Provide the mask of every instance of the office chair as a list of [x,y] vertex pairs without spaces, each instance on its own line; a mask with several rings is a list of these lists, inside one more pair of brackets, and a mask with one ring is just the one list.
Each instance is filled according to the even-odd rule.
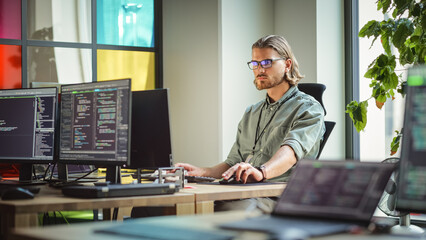
[[[326,115],[326,110],[323,103],[322,98],[324,92],[326,88],[327,87],[323,84],[317,83],[300,83],[297,85],[299,90],[307,94],[312,96],[320,103],[324,110],[324,115]],[[323,139],[320,144],[320,147],[319,152],[316,158],[317,159],[319,158],[324,146],[328,139],[332,131],[336,124],[336,122],[332,121],[324,121],[326,130],[324,134]]]

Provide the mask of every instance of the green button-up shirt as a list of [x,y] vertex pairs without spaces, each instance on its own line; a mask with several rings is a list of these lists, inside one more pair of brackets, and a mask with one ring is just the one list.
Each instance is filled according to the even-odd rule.
[[[231,166],[244,161],[252,155],[250,162],[253,166],[258,167],[270,160],[280,147],[284,145],[288,145],[294,150],[297,160],[302,159],[315,159],[318,154],[320,145],[325,131],[324,118],[324,111],[321,105],[311,96],[299,91],[296,86],[292,86],[277,102],[269,103],[269,97],[247,108],[238,126],[238,130],[236,140],[225,162],[227,164]],[[291,169],[282,175],[268,180],[269,181],[287,181],[291,172]]]

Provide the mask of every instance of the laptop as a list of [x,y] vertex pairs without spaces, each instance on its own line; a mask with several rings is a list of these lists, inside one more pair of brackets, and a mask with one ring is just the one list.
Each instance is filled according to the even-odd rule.
[[307,237],[321,236],[350,231],[356,227],[364,227],[368,226],[389,179],[396,166],[392,164],[348,161],[322,161],[300,160],[296,166],[287,185],[273,210],[272,214],[258,216],[235,222],[224,223],[219,226],[225,229],[259,231],[272,233],[280,236],[289,231],[295,231]]

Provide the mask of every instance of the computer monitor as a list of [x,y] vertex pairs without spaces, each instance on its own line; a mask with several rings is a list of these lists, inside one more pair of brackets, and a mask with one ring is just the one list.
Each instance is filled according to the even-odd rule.
[[399,176],[397,186],[398,186],[396,208],[410,212],[426,213],[426,66],[410,68],[407,79],[405,112],[400,163]]
[[170,167],[172,164],[172,152],[169,115],[168,89],[156,89],[154,90],[136,91],[132,92],[132,123],[133,121],[131,132],[131,161],[130,168],[154,169],[162,167]]
[[12,163],[21,164],[19,175],[19,182],[31,182],[33,180],[33,164],[47,164],[53,162],[55,157],[55,129],[57,122],[57,115],[58,97],[57,88],[39,88],[35,89],[16,89],[0,90],[0,163]]
[[399,164],[399,170],[397,175],[396,190],[396,209],[406,213],[400,217],[400,226],[395,226],[391,229],[393,233],[404,234],[414,234],[419,235],[424,234],[424,230],[417,226],[410,224],[410,213],[426,213],[426,104],[426,68],[423,66],[409,69],[407,78],[405,111],[402,140],[401,153]]
[[73,164],[94,165],[107,168],[107,180],[114,183],[120,182],[120,172],[118,167],[125,167],[129,165],[130,161],[130,134],[131,112],[131,79],[106,81],[91,83],[85,83],[61,86],[61,96],[59,158],[58,162],[66,164]]

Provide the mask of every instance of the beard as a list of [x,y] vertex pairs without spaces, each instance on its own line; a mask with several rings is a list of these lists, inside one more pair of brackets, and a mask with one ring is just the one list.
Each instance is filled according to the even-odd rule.
[[270,79],[268,76],[264,75],[259,75],[256,77],[262,77],[260,76],[267,77],[267,81],[261,81],[256,78],[253,82],[255,86],[258,90],[268,89],[276,86],[280,84],[285,81],[285,74],[282,78],[278,79]]

